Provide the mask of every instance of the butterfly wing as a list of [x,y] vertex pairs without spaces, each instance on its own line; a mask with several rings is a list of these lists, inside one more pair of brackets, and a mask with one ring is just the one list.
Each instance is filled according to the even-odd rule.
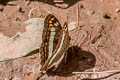
[[65,56],[63,54],[65,53],[69,46],[70,42],[69,38],[68,27],[67,23],[65,23],[61,31],[61,35],[60,35],[58,43],[55,50],[53,52],[51,57],[46,61],[46,65],[45,68],[50,67],[52,66],[50,65],[55,65],[57,64],[53,64],[58,61],[60,61],[58,60],[62,57],[60,56]]
[[40,50],[41,56],[41,63],[43,69],[46,64],[46,62],[52,55],[54,50],[55,50],[59,40],[61,33],[62,28],[59,22],[56,17],[51,14],[47,15],[47,17],[45,19],[44,24],[44,28],[42,38],[42,42]]

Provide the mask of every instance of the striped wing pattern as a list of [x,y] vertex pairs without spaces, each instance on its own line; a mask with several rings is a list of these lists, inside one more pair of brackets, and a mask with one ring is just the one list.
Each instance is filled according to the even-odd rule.
[[60,59],[60,58],[66,50],[69,44],[69,40],[68,27],[66,22],[62,28],[60,24],[60,23],[54,15],[50,14],[46,16],[44,23],[44,28],[42,36],[42,41],[40,50],[41,58],[41,63],[42,67],[41,70],[47,71],[51,65],[55,62]]

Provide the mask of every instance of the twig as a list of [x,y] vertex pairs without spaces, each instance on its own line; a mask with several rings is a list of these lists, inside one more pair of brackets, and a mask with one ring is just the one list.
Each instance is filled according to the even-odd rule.
[[109,73],[113,73],[120,72],[120,70],[110,70],[108,71],[95,72],[72,72],[72,74],[98,74]]
[[30,10],[28,15],[29,19],[30,19],[32,12],[32,11],[36,9],[37,8],[34,8]]
[[77,14],[77,27],[79,27],[79,22],[80,20],[79,21],[80,17],[80,13],[79,9],[80,11],[79,7],[79,3],[78,1],[78,5]]

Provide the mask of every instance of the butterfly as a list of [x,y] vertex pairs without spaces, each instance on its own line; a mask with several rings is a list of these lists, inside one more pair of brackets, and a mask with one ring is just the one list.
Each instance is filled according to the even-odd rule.
[[70,41],[69,40],[68,25],[66,21],[63,26],[62,28],[61,25],[57,18],[53,15],[52,14],[48,14],[45,19],[44,23],[44,27],[42,35],[42,41],[40,49],[40,51],[41,57],[40,55],[41,61],[41,65],[42,65],[41,69],[42,71],[46,71],[53,66],[55,62],[56,62],[60,59],[62,55],[64,55],[69,46]]

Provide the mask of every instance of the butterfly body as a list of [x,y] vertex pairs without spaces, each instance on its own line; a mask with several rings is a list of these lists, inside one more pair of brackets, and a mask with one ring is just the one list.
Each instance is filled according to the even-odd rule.
[[41,63],[42,67],[41,70],[43,70],[47,71],[52,65],[53,64],[58,61],[67,49],[69,45],[69,39],[68,26],[66,22],[62,28],[59,22],[56,17],[51,14],[49,14],[45,19],[44,24],[44,28],[42,38],[42,42],[40,50],[41,58]]

